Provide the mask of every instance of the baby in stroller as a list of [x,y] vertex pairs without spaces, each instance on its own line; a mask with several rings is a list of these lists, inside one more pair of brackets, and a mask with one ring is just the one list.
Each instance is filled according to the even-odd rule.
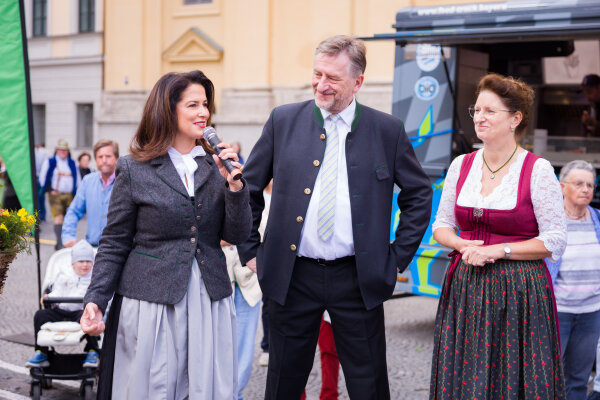
[[[50,282],[45,282],[45,294],[41,301],[45,298],[60,297],[83,297],[90,283],[94,258],[94,249],[87,241],[81,240],[71,248],[71,268],[60,268],[56,276],[51,278]],[[83,303],[60,303],[54,304],[50,307],[36,311],[34,318],[34,329],[36,341],[35,352],[27,362],[25,367],[34,368],[44,368],[49,366],[48,355],[48,347],[38,346],[38,333],[46,322],[72,321],[78,323],[83,313]],[[85,349],[87,354],[82,367],[87,368],[95,368],[99,365],[98,342],[97,337],[87,337],[87,343]]]

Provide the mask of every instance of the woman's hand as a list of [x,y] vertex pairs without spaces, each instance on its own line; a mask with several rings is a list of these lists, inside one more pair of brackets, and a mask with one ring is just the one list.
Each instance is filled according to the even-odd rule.
[[461,238],[457,236],[456,237],[456,242],[453,248],[462,253],[462,250],[468,247],[473,247],[482,246],[485,242],[481,240],[469,240]]
[[460,252],[462,255],[462,259],[466,264],[471,265],[478,266],[482,266],[488,263],[493,263],[497,260],[504,257],[505,253],[503,247],[499,245],[492,245],[490,246],[467,246],[461,249]]
[[105,325],[103,321],[103,313],[95,303],[88,303],[85,307],[84,312],[80,320],[81,329],[86,333],[92,336],[97,336],[101,334],[105,329]]
[[235,192],[241,190],[243,187],[243,183],[239,180],[235,181],[229,173],[221,160],[229,159],[232,160],[232,164],[240,170],[243,166],[237,162],[239,158],[237,154],[231,148],[229,144],[221,142],[218,146],[223,149],[219,155],[213,155],[213,158],[217,164],[217,165],[222,176],[228,181],[230,190]]
[[460,251],[465,248],[471,246],[481,246],[484,242],[480,240],[467,240],[457,236],[456,232],[452,229],[447,227],[441,227],[436,229],[433,233],[434,239],[439,243],[444,246]]

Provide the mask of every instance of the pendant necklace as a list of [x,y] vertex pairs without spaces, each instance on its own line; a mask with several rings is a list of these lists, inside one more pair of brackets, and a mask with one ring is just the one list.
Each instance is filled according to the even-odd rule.
[[572,213],[565,207],[564,206],[565,213],[568,218],[572,220],[582,220],[586,219],[587,215],[587,209],[584,210],[583,214],[579,215]]
[[509,163],[509,162],[513,157],[517,150],[518,146],[518,144],[517,144],[513,152],[506,162],[498,168],[496,170],[492,170],[487,163],[485,159],[484,153],[482,151],[482,155],[483,161],[485,165],[490,172],[491,173],[490,178],[490,179],[494,179],[495,177],[495,173],[496,173]]

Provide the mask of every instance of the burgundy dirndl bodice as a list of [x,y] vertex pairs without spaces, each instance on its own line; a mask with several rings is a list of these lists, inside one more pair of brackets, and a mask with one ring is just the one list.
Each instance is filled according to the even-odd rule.
[[[519,185],[516,206],[510,210],[501,210],[459,206],[455,201],[455,218],[460,228],[459,235],[462,239],[473,240],[483,240],[485,245],[523,241],[539,236],[539,230],[532,203],[530,183],[534,162],[541,157],[528,152],[524,161],[519,180]],[[476,153],[465,155],[461,168],[456,190],[456,199],[458,197],[470,170]]]
[[[454,250],[443,287],[435,323],[430,399],[504,399],[565,399],[555,305],[550,277],[543,260],[499,260],[481,267],[468,265],[462,262],[460,253]],[[455,219],[460,229],[459,237],[469,240],[483,240],[485,245],[525,241],[539,236],[539,230],[533,207],[530,184],[533,167],[539,156],[529,153],[525,157],[519,179],[516,205],[511,211],[461,206],[455,201]],[[473,164],[476,151],[463,158],[456,190],[457,199]]]

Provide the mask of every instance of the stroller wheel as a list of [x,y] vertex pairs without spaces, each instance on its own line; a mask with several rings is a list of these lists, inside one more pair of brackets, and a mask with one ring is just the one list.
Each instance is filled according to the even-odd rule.
[[45,378],[43,381],[42,385],[44,389],[51,389],[52,387],[52,379],[48,378]]
[[92,400],[96,398],[96,397],[93,391],[93,382],[91,383],[85,382],[82,386],[80,394],[81,394],[81,399],[84,400]]
[[31,398],[35,400],[39,400],[41,397],[42,388],[41,386],[41,382],[32,383],[34,382],[31,383],[31,388],[30,392]]

